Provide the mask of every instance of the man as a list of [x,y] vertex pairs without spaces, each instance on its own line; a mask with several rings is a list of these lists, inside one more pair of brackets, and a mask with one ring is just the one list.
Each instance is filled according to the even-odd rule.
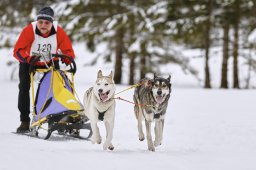
[[[19,37],[15,45],[14,50],[14,57],[20,62],[19,73],[19,85],[18,104],[18,108],[20,112],[20,118],[21,124],[17,129],[17,133],[25,133],[29,131],[30,121],[30,116],[29,118],[30,110],[30,96],[29,92],[30,88],[30,77],[29,72],[30,62],[34,59],[34,54],[43,53],[56,53],[60,50],[64,54],[73,58],[75,57],[73,48],[70,40],[62,28],[58,26],[56,21],[54,21],[54,10],[50,7],[43,7],[39,12],[37,16],[37,21],[33,22],[24,28]],[[38,61],[36,64],[38,66],[44,66],[46,63]],[[64,60],[65,64],[71,64],[69,59]]]

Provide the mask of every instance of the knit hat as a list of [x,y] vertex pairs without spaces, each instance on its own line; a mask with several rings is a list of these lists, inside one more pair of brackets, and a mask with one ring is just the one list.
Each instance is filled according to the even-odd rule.
[[47,20],[51,22],[53,22],[54,18],[53,19],[54,15],[54,12],[52,8],[50,7],[45,7],[40,10],[38,15],[37,16],[37,20],[42,19]]

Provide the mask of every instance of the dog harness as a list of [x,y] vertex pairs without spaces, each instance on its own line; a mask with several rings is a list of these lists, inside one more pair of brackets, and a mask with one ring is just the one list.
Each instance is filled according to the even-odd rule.
[[158,113],[154,114],[154,119],[159,119],[162,114],[163,113]]
[[[100,112],[97,108],[98,114],[99,112],[98,118],[101,122],[102,120],[103,122],[105,114],[110,107],[108,109],[102,112]],[[110,98],[108,101],[111,100]]]
[[102,121],[104,120],[104,116],[106,112],[108,109],[105,111],[101,112],[97,110],[99,114],[98,117],[99,120]]

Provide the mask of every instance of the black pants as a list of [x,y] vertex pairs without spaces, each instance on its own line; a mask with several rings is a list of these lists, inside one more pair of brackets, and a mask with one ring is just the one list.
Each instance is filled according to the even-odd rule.
[[[29,69],[30,65],[26,63],[20,63],[19,74],[19,86],[18,103],[18,108],[20,112],[20,121],[25,122],[30,122],[30,116],[29,118],[30,110],[30,78]],[[54,61],[55,68],[58,69],[60,68],[59,65],[58,61]],[[41,67],[44,68],[46,67]]]
[[29,67],[30,65],[26,63],[20,63],[19,74],[19,86],[18,103],[18,108],[20,112],[20,121],[25,122],[29,122],[30,120],[29,113],[30,115],[30,82]]

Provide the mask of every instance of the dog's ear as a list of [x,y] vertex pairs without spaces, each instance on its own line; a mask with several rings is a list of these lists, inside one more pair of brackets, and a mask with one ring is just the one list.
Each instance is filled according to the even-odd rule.
[[170,82],[169,87],[170,93],[172,90],[172,84]]
[[157,77],[156,73],[154,73],[154,78],[152,79],[156,79]]
[[171,77],[171,75],[169,75],[167,79],[170,83]]
[[154,82],[155,81],[151,79],[149,80],[148,80],[147,84],[149,88],[152,88]]
[[100,69],[98,72],[97,78],[99,78],[103,77],[102,72]]
[[110,79],[114,80],[113,79],[113,72],[112,69],[109,75]]

